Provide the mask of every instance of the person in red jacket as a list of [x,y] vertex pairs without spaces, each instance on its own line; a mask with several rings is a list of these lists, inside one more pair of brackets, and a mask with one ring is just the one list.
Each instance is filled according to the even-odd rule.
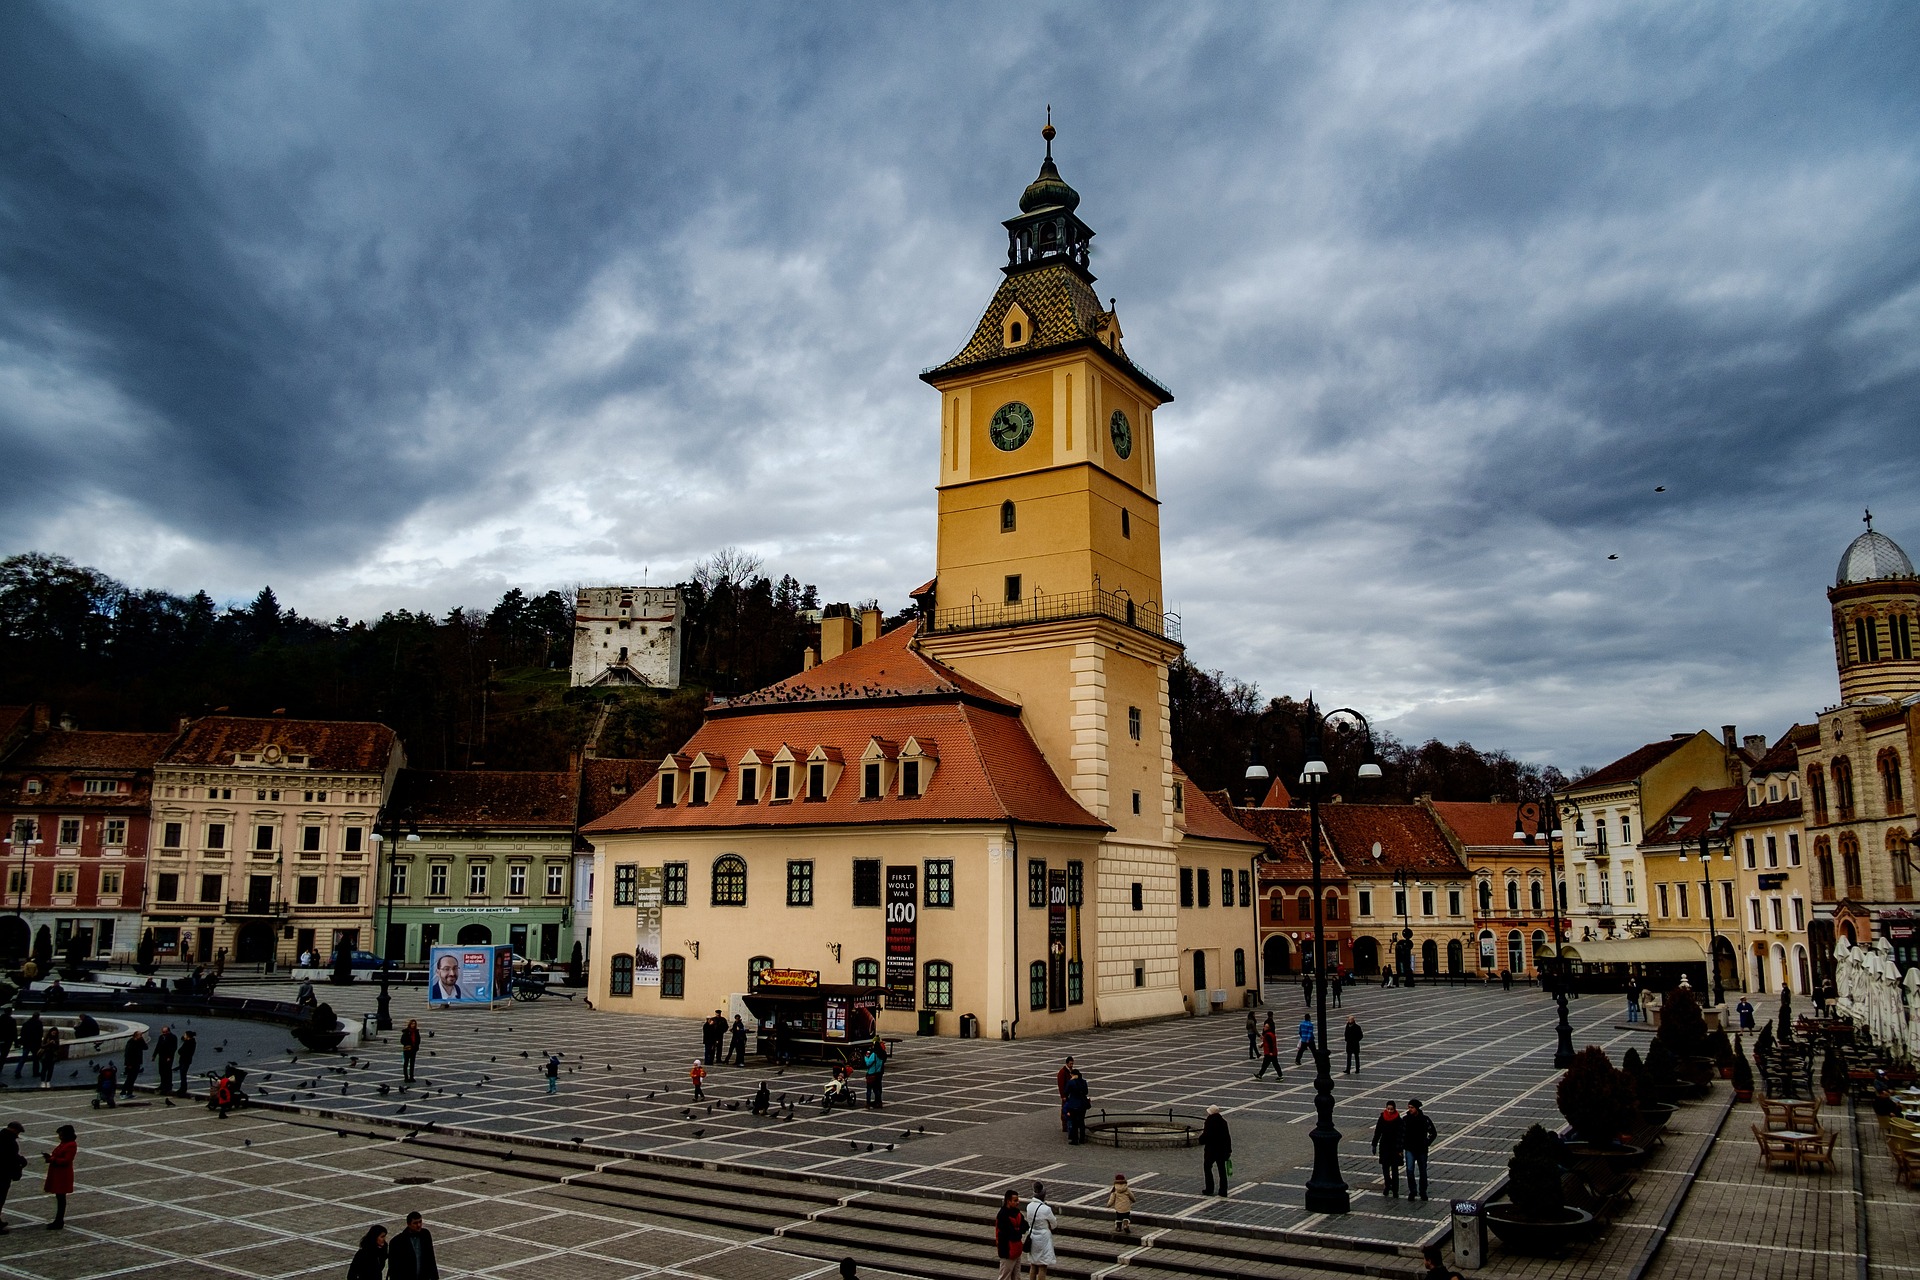
[[60,1140],[51,1151],[42,1154],[48,1168],[42,1190],[55,1196],[56,1212],[54,1219],[47,1224],[49,1230],[63,1229],[68,1195],[74,1191],[74,1166],[77,1155],[77,1135],[72,1125],[60,1125],[56,1132]]
[[421,1033],[416,1019],[410,1019],[400,1035],[400,1043],[403,1055],[403,1082],[412,1084],[415,1080],[415,1064],[421,1045]]
[[1277,1031],[1270,1019],[1261,1032],[1261,1043],[1262,1057],[1256,1079],[1263,1077],[1268,1065],[1272,1066],[1276,1075],[1276,1082],[1280,1081],[1283,1075],[1281,1063],[1278,1056]]

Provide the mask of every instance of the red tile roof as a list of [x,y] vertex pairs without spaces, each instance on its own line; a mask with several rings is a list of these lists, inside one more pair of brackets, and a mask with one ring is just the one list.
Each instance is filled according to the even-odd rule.
[[[1708,831],[1717,838],[1730,832],[1730,817],[1745,804],[1746,794],[1744,787],[1708,789],[1693,788],[1665,814],[1645,826],[1640,844],[1642,848],[1672,846],[1697,842],[1703,831]],[[1719,823],[1712,821],[1715,814],[1723,815]]]
[[1282,778],[1276,775],[1272,779],[1267,792],[1261,803],[1263,808],[1292,808],[1293,800]]
[[1264,841],[1232,819],[1229,813],[1232,808],[1230,798],[1225,792],[1214,795],[1194,785],[1181,770],[1176,768],[1175,776],[1183,785],[1183,812],[1176,813],[1176,823],[1191,837],[1263,846]]
[[[1437,802],[1429,802],[1436,817],[1465,846],[1471,848],[1528,848],[1526,841],[1513,839],[1516,828],[1516,805],[1510,803],[1468,802]],[[1537,821],[1523,822],[1524,830],[1537,831]]]
[[4,757],[7,749],[16,735],[23,734],[30,727],[32,710],[30,706],[8,706],[0,706],[0,758]]
[[1800,819],[1803,815],[1803,804],[1799,798],[1762,803],[1757,805],[1747,804],[1735,811],[1731,820],[1733,826],[1759,825]]
[[[689,757],[704,751],[735,759],[755,748],[766,761],[784,741],[802,757],[816,745],[838,747],[852,762],[824,801],[740,802],[735,785],[724,785],[708,804],[660,807],[651,788],[585,828],[590,833],[811,826],[1016,821],[1033,825],[1105,830],[1107,826],[1081,807],[1064,788],[1016,715],[950,696],[945,702],[906,696],[847,706],[836,701],[758,707],[750,714],[712,715],[681,751]],[[856,760],[875,735],[903,742],[909,737],[939,740],[938,763],[919,798],[901,798],[894,787],[882,798],[861,800],[861,772]]]
[[73,730],[50,730],[32,736],[7,760],[8,768],[33,767],[114,770],[150,770],[174,740],[176,734]]
[[384,773],[396,741],[393,731],[384,725],[367,722],[300,720],[273,717],[257,718],[215,715],[193,721],[159,763],[171,766],[233,767],[236,753],[251,753],[273,744],[285,755],[307,757],[309,770],[372,773]]
[[1803,727],[1797,724],[1784,733],[1753,767],[1755,777],[1778,773],[1795,773],[1798,768],[1797,736]]
[[916,622],[900,626],[872,641],[771,686],[733,698],[713,710],[716,715],[774,705],[856,701],[917,696],[962,696],[1001,708],[1015,708],[1015,704],[989,688],[924,655],[912,645],[919,626]]
[[468,770],[433,771],[405,769],[400,772],[389,807],[392,812],[410,815],[421,826],[545,828],[567,831],[573,828],[576,814],[575,776],[570,772],[539,772]]
[[1675,752],[1692,740],[1695,735],[1683,735],[1646,745],[1574,782],[1570,790],[1585,790],[1604,785],[1612,785],[1638,780],[1649,769]]
[[[1413,804],[1388,805],[1339,803],[1320,806],[1321,823],[1350,876],[1358,877],[1402,871],[1431,875],[1466,875],[1466,869],[1433,816],[1424,806]],[[1376,842],[1381,848],[1376,860],[1372,850]]]
[[[1312,865],[1307,853],[1310,815],[1306,809],[1243,808],[1234,811],[1235,819],[1267,844],[1268,850],[1257,865],[1261,880],[1305,880],[1312,876]],[[1346,881],[1345,869],[1329,845],[1322,830],[1322,877],[1324,882],[1337,883]]]

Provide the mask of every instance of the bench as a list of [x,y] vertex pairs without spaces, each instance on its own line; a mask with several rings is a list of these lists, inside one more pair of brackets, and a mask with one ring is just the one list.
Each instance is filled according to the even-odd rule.
[[1591,1212],[1597,1224],[1608,1224],[1619,1210],[1632,1202],[1631,1189],[1635,1181],[1634,1174],[1624,1169],[1614,1170],[1583,1163],[1563,1174],[1563,1189],[1567,1205]]

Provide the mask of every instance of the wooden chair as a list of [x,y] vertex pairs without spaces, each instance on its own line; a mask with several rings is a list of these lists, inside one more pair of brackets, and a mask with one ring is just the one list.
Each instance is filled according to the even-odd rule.
[[1820,1103],[1814,1101],[1785,1098],[1763,1098],[1758,1101],[1763,1111],[1764,1128],[1769,1131],[1784,1129],[1812,1130],[1817,1127]]
[[1797,1145],[1801,1169],[1820,1168],[1830,1172],[1838,1171],[1832,1154],[1837,1136],[1835,1131],[1826,1131],[1817,1138],[1803,1141]]
[[1910,1188],[1916,1187],[1916,1176],[1920,1174],[1920,1139],[1889,1136],[1888,1141],[1889,1151],[1895,1166],[1896,1175],[1899,1181]]
[[1763,1130],[1758,1125],[1749,1125],[1759,1146],[1761,1162],[1768,1168],[1778,1165],[1797,1171],[1800,1165],[1800,1150],[1794,1141],[1778,1137],[1774,1134]]

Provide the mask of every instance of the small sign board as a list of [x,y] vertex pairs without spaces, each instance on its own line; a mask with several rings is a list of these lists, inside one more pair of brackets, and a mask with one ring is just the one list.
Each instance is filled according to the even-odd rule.
[[784,968],[767,968],[759,971],[755,976],[755,985],[759,987],[770,987],[796,989],[813,988],[819,986],[819,971]]

